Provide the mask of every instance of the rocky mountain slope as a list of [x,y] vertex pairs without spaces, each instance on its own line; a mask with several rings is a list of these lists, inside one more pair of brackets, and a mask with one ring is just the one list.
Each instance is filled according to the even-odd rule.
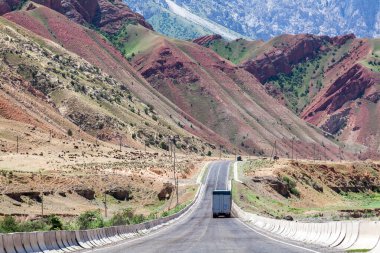
[[[35,84],[36,88],[51,100],[62,116],[78,126],[87,133],[107,141],[117,143],[120,135],[129,145],[140,147],[146,143],[151,146],[164,148],[165,141],[169,135],[180,135],[178,146],[185,151],[201,153],[216,152],[217,146],[221,145],[231,151],[237,146],[240,150],[251,153],[268,155],[276,153],[285,156],[290,156],[292,145],[296,155],[311,158],[314,152],[313,147],[321,151],[328,149],[330,158],[337,157],[339,149],[334,140],[327,134],[306,124],[285,107],[267,94],[254,73],[249,73],[249,69],[237,66],[223,59],[212,51],[194,43],[169,39],[155,32],[143,22],[136,22],[133,18],[113,32],[101,31],[107,38],[101,36],[96,30],[101,30],[105,27],[100,25],[93,30],[81,26],[81,20],[73,18],[70,12],[63,12],[66,16],[39,4],[27,2],[22,10],[5,14],[4,17],[43,37],[32,38],[43,48],[47,42],[52,41],[68,54],[72,52],[84,59],[95,72],[107,77],[94,79],[88,74],[84,74],[83,80],[77,80],[74,72],[67,76],[65,71],[47,72],[56,79],[61,86],[49,82],[41,86],[32,70],[31,78],[27,69],[24,79]],[[247,42],[238,39],[236,42],[248,44],[241,49],[248,52],[255,48],[260,49],[263,42]],[[244,57],[248,63],[253,57],[253,53],[246,53]],[[219,38],[206,39],[198,42],[207,44]],[[108,15],[101,11],[99,19]],[[63,53],[55,53],[58,61]],[[104,1],[98,0],[100,7]],[[41,73],[44,64],[39,67]],[[260,50],[254,53],[260,55]],[[69,61],[64,57],[63,62]]]
[[[65,15],[70,19],[76,22],[84,25],[97,27],[102,31],[108,33],[117,33],[125,23],[130,22],[138,23],[150,29],[152,29],[151,25],[145,21],[145,19],[140,15],[132,11],[120,0],[113,1],[103,0],[90,1],[78,0],[33,0],[33,2],[46,6],[56,11]],[[34,8],[29,6],[29,1],[17,0],[2,0],[0,3],[0,15],[4,14],[12,10],[19,9],[23,7],[28,8]]]
[[[34,115],[41,128],[44,124],[38,117],[45,119],[49,124],[52,120],[29,111],[37,110],[41,113],[45,110],[51,110],[57,118],[55,125],[59,128],[61,136],[66,136],[70,128],[75,137],[79,137],[76,132],[90,135],[101,140],[119,144],[121,138],[124,145],[142,149],[146,145],[157,148],[167,148],[166,144],[168,136],[179,135],[178,146],[185,151],[201,153],[205,153],[212,148],[205,140],[209,139],[211,143],[220,143],[228,147],[228,142],[195,120],[191,121],[193,125],[191,132],[198,135],[199,139],[185,129],[179,126],[178,122],[184,125],[192,119],[184,114],[180,109],[154,90],[104,38],[93,31],[85,28],[69,20],[64,16],[48,8],[36,6],[34,9],[7,14],[6,18],[15,20],[29,29],[28,31],[1,17],[3,33],[3,44],[2,73],[4,89],[15,90],[14,93],[5,92],[6,99],[0,111],[2,117],[33,125],[38,124],[32,122],[28,115]],[[20,108],[23,117],[17,118],[17,114],[12,113],[17,104],[27,100],[19,98],[15,85],[20,82],[27,87],[23,91],[25,96],[44,104],[38,109],[36,102]],[[14,145],[16,139],[14,135],[9,135],[7,141]],[[29,31],[37,31],[43,38]],[[32,48],[22,53],[23,48]],[[14,35],[8,32],[14,30]]]
[[194,43],[170,39],[140,26],[127,26],[125,31],[112,39],[115,43],[131,62],[134,67],[147,79],[154,88],[164,95],[188,114],[195,118],[222,136],[226,137],[232,142],[244,150],[258,154],[270,154],[275,144],[278,151],[285,156],[290,155],[292,138],[297,141],[297,154],[305,153],[310,156],[312,152],[305,147],[315,142],[320,149],[323,142],[330,146],[331,151],[336,148],[335,144],[301,121],[292,113],[265,93],[258,80],[248,72],[220,58],[217,54]]
[[[132,0],[124,0],[134,10],[149,18],[153,16],[160,17],[164,17],[167,10],[174,14],[179,15],[183,18],[196,24],[200,22],[196,20],[204,20],[218,24],[235,32],[254,39],[261,39],[268,40],[273,37],[282,34],[293,34],[308,33],[333,36],[349,33],[353,33],[360,37],[376,37],[380,35],[380,4],[378,1],[366,0],[354,0],[342,1],[334,0],[330,1],[324,0],[312,1],[292,0],[272,1],[258,0],[260,1],[238,0],[226,1],[208,0],[149,0],[144,2]],[[157,30],[164,33],[168,30],[164,27]],[[187,10],[187,14],[183,14],[182,9]],[[152,5],[161,7],[159,8],[151,7]],[[215,29],[212,33],[219,33]],[[193,16],[198,17],[195,20]],[[179,6],[175,8],[172,6]]]
[[379,40],[358,39],[352,34],[334,37],[307,35],[282,35],[274,38],[267,42],[239,40],[228,42],[216,36],[209,36],[193,41],[211,49],[256,76],[264,86],[269,94],[301,116],[305,120],[317,126],[349,144],[358,144],[366,146],[370,150],[378,151],[380,133],[376,127],[379,118],[379,92],[380,88],[379,53]]

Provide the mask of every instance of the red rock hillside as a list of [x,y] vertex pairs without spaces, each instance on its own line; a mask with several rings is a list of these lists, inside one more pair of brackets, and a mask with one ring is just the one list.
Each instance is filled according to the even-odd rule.
[[[316,143],[318,149],[323,149],[322,142],[328,145],[333,159],[336,146],[327,138],[307,125],[290,111],[267,94],[261,84],[254,76],[243,69],[235,66],[224,60],[212,51],[191,42],[172,40],[140,27],[128,26],[127,34],[137,35],[132,37],[137,45],[138,50],[126,51],[127,55],[134,55],[131,61],[135,67],[149,82],[152,86],[187,113],[220,135],[227,138],[241,149],[251,153],[270,155],[275,144],[277,148],[277,154],[284,156],[289,156],[291,152],[291,139],[297,140],[294,145],[296,145],[295,152],[299,156],[311,158],[313,150],[311,143]],[[129,36],[120,40],[129,41]]]
[[[232,145],[228,141],[187,114],[150,86],[146,81],[110,43],[103,37],[96,32],[86,28],[70,20],[62,14],[43,6],[35,6],[38,8],[8,13],[4,17],[47,39],[52,41],[70,51],[73,52],[111,76],[124,84],[124,88],[130,91],[144,103],[152,105],[162,118],[174,123],[175,127],[170,127],[175,131],[179,131],[183,134],[190,134],[177,125],[179,121],[183,125],[192,125],[191,132],[200,138],[206,140],[210,143],[218,143],[232,149]],[[120,113],[118,109],[111,113]]]
[[[111,34],[117,33],[123,26],[126,22],[135,22],[140,24],[149,29],[153,29],[151,25],[146,22],[142,16],[130,10],[130,8],[120,0],[90,0],[92,1],[84,0],[33,0],[33,2],[44,5],[52,9],[65,15],[72,20],[78,23],[94,25],[104,32]],[[21,0],[0,0],[0,14],[2,15],[9,12],[20,4]],[[25,8],[32,8],[30,5]]]

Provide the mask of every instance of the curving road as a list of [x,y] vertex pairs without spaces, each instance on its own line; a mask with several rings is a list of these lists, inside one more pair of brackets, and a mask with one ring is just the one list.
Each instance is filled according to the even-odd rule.
[[202,252],[241,252],[274,253],[295,252],[299,253],[308,251],[307,249],[280,242],[269,238],[258,233],[246,226],[239,220],[235,218],[223,218],[213,219],[211,210],[212,200],[212,191],[215,189],[225,189],[228,187],[229,161],[214,162],[210,165],[206,179],[207,183],[206,191],[198,205],[194,207],[192,212],[175,224],[143,237],[133,239],[117,245],[90,251],[92,252],[107,253],[126,252],[148,253],[189,252],[199,253]]

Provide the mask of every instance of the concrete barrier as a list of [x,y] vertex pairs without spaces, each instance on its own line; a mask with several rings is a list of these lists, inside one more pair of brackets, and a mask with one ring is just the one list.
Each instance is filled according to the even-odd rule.
[[34,233],[22,233],[21,236],[22,245],[23,245],[26,252],[41,252],[41,251],[38,247],[36,234]]
[[359,233],[359,222],[355,221],[351,222],[349,222],[347,226],[346,235],[345,239],[342,242],[342,243],[336,246],[337,249],[341,249],[344,250],[350,248],[356,241],[358,237]]
[[69,252],[71,251],[65,248],[67,248],[63,242],[62,237],[61,231],[53,231],[55,232],[54,234],[58,247],[59,245],[60,250],[65,252]]
[[331,232],[330,236],[326,241],[322,243],[323,246],[328,247],[332,244],[337,241],[341,233],[342,227],[342,222],[331,222]]
[[47,246],[45,244],[44,236],[44,232],[37,232],[36,234],[37,238],[37,242],[39,247],[41,251],[45,252],[48,251]]
[[91,249],[92,247],[92,246],[88,241],[88,237],[87,239],[84,235],[84,231],[75,231],[75,236],[77,243],[78,241],[79,246],[85,249]]
[[79,244],[76,239],[76,236],[75,231],[67,231],[65,234],[69,244],[71,247],[72,248],[77,251],[77,250],[81,250],[82,248]]
[[12,233],[12,238],[14,246],[15,249],[17,253],[26,253],[26,252],[22,244],[22,238],[20,233],[14,233],[13,235]]
[[330,247],[335,247],[341,244],[345,238],[346,236],[347,228],[349,224],[349,222],[340,222],[341,226],[340,228],[340,232],[339,236],[336,241],[335,241],[328,246]]
[[13,239],[13,234],[4,234],[3,237],[3,241],[5,252],[10,253],[17,253],[17,252],[14,246]]
[[329,223],[324,223],[322,233],[320,237],[316,243],[320,245],[322,245],[332,236],[333,228],[335,227],[335,223],[331,222],[327,222]]
[[373,253],[380,253],[380,239],[379,239],[376,246],[369,252]]
[[72,245],[72,243],[69,237],[69,231],[58,231],[56,232],[60,232],[61,240],[66,250],[68,250],[68,252],[72,252],[76,250]]
[[4,247],[3,238],[3,234],[0,234],[0,253],[6,253]]
[[59,246],[56,241],[55,234],[54,230],[53,232],[49,231],[51,232],[44,232],[43,235],[44,241],[46,246],[49,251],[58,252],[62,253]]
[[359,232],[358,237],[356,241],[353,245],[348,248],[350,250],[366,249],[370,250],[374,249],[378,242],[380,237],[380,223],[378,222],[366,222],[364,221],[359,223]]

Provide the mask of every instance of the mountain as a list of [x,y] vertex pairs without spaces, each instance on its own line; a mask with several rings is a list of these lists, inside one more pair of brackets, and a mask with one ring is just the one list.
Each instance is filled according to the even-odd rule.
[[[107,0],[98,0],[96,20],[104,20],[103,16],[110,18],[109,23],[93,22],[93,18],[83,19],[71,14],[75,11],[66,12],[54,5],[65,1],[48,1],[41,5],[34,2],[27,2],[19,10],[7,13],[3,16],[2,21],[8,27],[24,33],[43,50],[52,51],[50,44],[54,45],[53,53],[43,62],[29,62],[26,55],[20,62],[28,62],[21,79],[43,94],[46,100],[50,102],[53,110],[90,136],[116,143],[121,135],[133,147],[141,147],[145,142],[154,147],[163,147],[162,143],[170,136],[179,134],[180,140],[177,145],[184,151],[204,154],[208,151],[214,151],[220,145],[230,151],[237,149],[241,152],[270,155],[274,153],[290,157],[293,146],[295,156],[312,158],[315,152],[324,153],[330,158],[334,159],[340,156],[340,144],[327,133],[306,123],[298,117],[282,103],[268,95],[258,78],[246,68],[227,61],[211,50],[194,42],[171,39],[156,32],[144,21],[136,21],[137,14],[125,15],[115,18],[103,9],[115,4],[123,4],[119,1],[108,1],[110,4],[102,4]],[[70,55],[77,57],[87,63],[88,67],[77,66],[77,70],[65,69],[64,62],[71,62]],[[247,41],[247,49],[243,45],[242,50],[258,48],[263,42],[255,42]],[[221,40],[220,36],[199,40],[198,43],[207,43],[214,40]],[[88,1],[72,0],[73,6],[82,6]],[[51,57],[60,63],[62,57],[62,64],[50,68]],[[243,57],[247,62],[252,59],[253,54],[249,53]],[[107,27],[114,22],[115,30],[109,31]],[[91,69],[91,73],[85,72],[87,68]],[[98,72],[99,77],[90,74]],[[43,79],[42,83],[39,78],[44,74]],[[18,29],[15,23],[23,27]],[[15,68],[16,64],[9,68]]]
[[[163,17],[168,10],[174,15],[178,15],[195,24],[199,24],[198,20],[214,23],[250,38],[268,40],[276,36],[283,34],[294,34],[309,33],[319,35],[335,36],[349,33],[353,33],[360,37],[378,37],[380,34],[380,2],[371,0],[348,0],[344,1],[334,0],[320,0],[314,1],[292,0],[271,1],[261,0],[254,1],[246,0],[219,1],[217,0],[150,0],[146,1],[126,0],[124,1],[134,10],[142,14],[149,19],[153,17]],[[166,30],[165,28],[154,27],[160,32],[165,34]],[[217,34],[222,34],[216,30],[210,29]]]
[[[108,142],[119,143],[120,135],[125,145],[141,149],[145,144],[155,148],[163,147],[169,136],[179,135],[178,146],[184,151],[200,153],[210,150],[217,142],[232,150],[229,142],[189,116],[155,90],[139,75],[122,55],[102,36],[95,31],[82,26],[49,8],[34,3],[24,10],[8,13],[0,19],[3,30],[2,37],[2,48],[4,56],[1,60],[4,96],[6,102],[0,109],[0,116],[6,119],[33,125],[46,121],[50,123],[42,129],[46,131],[52,128],[49,124],[60,130],[55,133],[65,137],[69,128],[76,133],[86,134],[92,141],[96,138]],[[43,115],[44,111],[52,111],[56,120],[51,120],[48,115]],[[23,116],[19,117],[11,112],[18,109]],[[21,95],[35,102],[20,101]],[[5,91],[18,88],[13,94]],[[193,127],[189,131],[185,128],[191,123]],[[17,26],[14,21],[24,27]]]
[[167,36],[185,40],[189,40],[206,35],[215,33],[223,35],[224,38],[233,39],[244,37],[243,35],[215,22],[206,18],[202,18],[192,13],[171,1],[157,0],[149,1],[127,0],[123,1],[133,8],[133,10],[143,15],[149,23],[153,26],[155,30]]
[[233,41],[227,41],[218,36],[208,36],[196,39],[194,42],[213,50],[221,56],[233,62],[255,76],[265,88],[267,92],[296,113],[306,121],[317,126],[333,135],[338,139],[350,145],[366,146],[368,150],[377,151],[380,147],[380,132],[378,127],[380,116],[380,56],[378,39],[358,39],[352,34],[334,37],[302,34],[298,35],[281,35],[266,42],[260,41],[248,41],[241,39]]
[[188,114],[244,150],[260,154],[270,154],[276,144],[278,152],[286,156],[290,156],[292,140],[296,141],[297,148],[296,153],[311,156],[313,151],[311,143],[315,143],[319,151],[323,149],[322,144],[329,146],[330,151],[337,148],[332,140],[324,136],[322,132],[312,128],[297,117],[289,110],[267,94],[257,79],[247,71],[226,61],[212,51],[194,43],[168,38],[141,26],[129,25],[124,31],[112,40],[126,56],[134,67],[153,87]]

